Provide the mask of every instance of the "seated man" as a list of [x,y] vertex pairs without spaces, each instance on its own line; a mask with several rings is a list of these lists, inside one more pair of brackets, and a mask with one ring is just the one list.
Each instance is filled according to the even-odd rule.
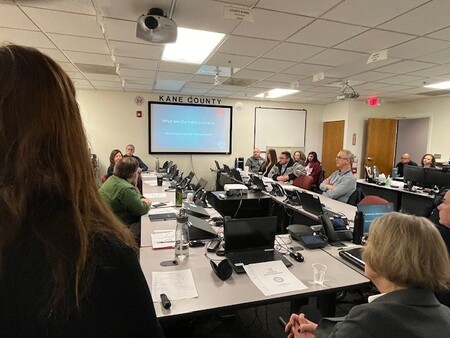
[[403,170],[405,165],[418,166],[418,164],[412,161],[411,162],[410,155],[407,153],[406,153],[401,156],[401,161],[395,165],[398,168],[397,175],[401,177],[403,177]]
[[253,156],[248,158],[245,163],[245,166],[248,166],[250,172],[257,173],[259,172],[261,167],[264,162],[264,158],[260,156],[260,150],[259,148],[255,148],[253,151]]
[[126,147],[126,151],[123,157],[132,157],[136,159],[139,165],[140,171],[146,172],[147,170],[148,172],[148,166],[138,157],[134,155],[135,149],[134,145],[132,144],[128,144]]
[[354,155],[348,150],[341,150],[336,157],[336,166],[338,170],[334,172],[320,184],[319,189],[323,191],[323,195],[342,202],[347,203],[348,199],[356,189],[356,179],[353,175],[351,169],[354,158]]
[[[138,161],[131,157],[124,157],[115,166],[113,174],[99,189],[101,195],[115,215],[123,222],[128,225],[132,225],[134,223],[140,222],[140,217],[148,212],[151,204],[151,201],[140,194],[136,190],[136,186],[139,168]],[[132,231],[136,230],[130,227]]]
[[301,175],[306,175],[306,169],[301,165],[293,160],[289,151],[285,151],[280,154],[278,162],[274,165],[269,173],[268,177],[276,181],[283,182],[287,182],[293,180],[297,177]]

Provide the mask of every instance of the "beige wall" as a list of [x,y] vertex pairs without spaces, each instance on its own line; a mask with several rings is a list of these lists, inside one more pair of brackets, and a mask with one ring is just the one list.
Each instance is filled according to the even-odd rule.
[[[97,154],[102,167],[101,173],[105,173],[109,163],[109,155],[112,149],[117,148],[124,151],[126,145],[132,142],[136,147],[136,153],[152,170],[155,165],[156,156],[148,154],[148,108],[147,103],[141,106],[134,104],[135,95],[142,95],[147,101],[158,100],[157,94],[103,91],[79,90],[77,96],[92,152]],[[214,168],[214,158],[221,163],[234,165],[234,157],[249,157],[252,153],[253,144],[254,116],[255,108],[260,106],[276,108],[307,109],[306,140],[305,147],[306,151],[321,151],[322,133],[322,105],[297,104],[274,102],[246,101],[242,100],[243,106],[242,110],[233,109],[233,128],[232,155],[158,155],[161,164],[166,160],[171,159],[187,174],[191,169],[195,172],[198,178],[203,177],[209,181],[208,188],[212,188],[215,181],[215,173],[211,172],[210,168]],[[222,99],[221,104],[234,106],[238,100]],[[143,110],[143,118],[136,118],[136,110]],[[277,123],[275,116],[273,123]]]
[[[255,108],[260,106],[278,108],[307,109],[307,118],[305,152],[316,151],[321,159],[322,137],[322,125],[323,121],[345,120],[344,147],[354,152],[360,161],[360,167],[364,149],[365,129],[366,122],[369,117],[394,118],[430,117],[428,151],[432,153],[441,153],[443,161],[450,159],[450,134],[447,130],[450,126],[450,96],[403,103],[384,104],[379,107],[368,107],[364,102],[354,101],[337,102],[329,105],[318,105],[297,103],[250,101],[242,100],[243,108],[239,111],[235,109],[233,115],[233,142],[232,155],[159,155],[160,162],[171,159],[180,166],[185,173],[193,169],[198,178],[203,177],[209,181],[208,188],[212,187],[215,177],[209,169],[214,167],[214,158],[220,162],[233,165],[235,157],[249,157],[252,152]],[[123,150],[128,143],[133,143],[136,147],[136,153],[153,169],[156,156],[148,155],[148,105],[138,106],[134,103],[134,97],[139,94],[147,100],[158,100],[158,94],[80,90],[77,95],[92,151],[98,155],[102,168],[101,173],[106,172],[109,155],[112,149],[117,148]],[[238,100],[222,99],[221,104],[233,106]],[[143,118],[136,118],[136,110],[143,110]],[[355,132],[357,136],[356,145],[352,145],[352,136]]]

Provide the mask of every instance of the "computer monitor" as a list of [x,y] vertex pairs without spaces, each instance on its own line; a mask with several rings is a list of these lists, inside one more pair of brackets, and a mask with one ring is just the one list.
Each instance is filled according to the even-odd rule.
[[404,175],[403,178],[405,182],[411,181],[415,185],[423,187],[425,186],[425,168],[417,166],[405,165],[403,171]]
[[450,171],[446,170],[442,170],[434,168],[428,168],[426,176],[426,180],[427,186],[433,187],[435,186],[442,187],[446,186],[450,186]]
[[375,218],[379,217],[387,213],[394,211],[394,206],[392,202],[382,204],[357,204],[357,210],[363,213],[364,221],[364,233],[368,233],[371,225]]

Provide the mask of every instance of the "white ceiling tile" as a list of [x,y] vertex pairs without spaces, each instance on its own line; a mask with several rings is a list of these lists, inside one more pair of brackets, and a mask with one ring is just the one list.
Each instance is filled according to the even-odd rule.
[[109,66],[114,66],[114,63],[109,55],[99,54],[86,53],[80,52],[67,51],[65,53],[70,60],[74,63],[78,63],[89,64]]
[[325,72],[326,70],[330,68],[330,67],[322,65],[317,65],[301,63],[284,71],[284,73],[290,74],[305,75],[313,75],[321,72]]
[[11,43],[33,47],[38,48],[44,48],[53,49],[56,47],[43,33],[35,31],[28,31],[15,29],[5,28],[0,28],[0,43],[5,43],[9,42]]
[[335,47],[340,49],[371,53],[379,51],[396,45],[405,42],[414,38],[414,36],[399,33],[384,31],[376,29],[372,29],[365,32],[338,45]]
[[449,63],[450,57],[450,48],[444,50],[426,55],[419,57],[416,58],[416,60],[440,64],[445,64]]
[[58,62],[69,62],[69,60],[67,58],[61,51],[57,49],[39,48],[38,48],[41,52],[52,58],[54,60]]
[[72,80],[86,79],[86,78],[82,73],[78,72],[66,72]]
[[[181,91],[182,94],[191,95],[203,95],[207,93],[208,89],[192,88],[188,88],[185,86]],[[210,88],[210,86],[207,87]]]
[[19,5],[39,8],[50,9],[58,11],[62,11],[82,14],[95,15],[95,10],[92,3],[92,0],[67,0],[63,1],[45,0],[38,0],[40,1],[32,0],[16,0],[15,2]]
[[93,87],[98,90],[111,91],[120,91],[120,92],[124,91],[122,87],[116,87],[101,85],[100,84]]
[[319,53],[326,48],[299,44],[283,42],[265,54],[264,55],[265,58],[270,58],[291,61],[300,62],[314,55]]
[[272,72],[268,72],[251,70],[242,70],[233,75],[233,78],[248,79],[264,79],[274,74]]
[[332,66],[339,66],[354,60],[367,56],[367,54],[363,53],[354,52],[338,50],[334,49],[327,49],[312,57],[305,60],[306,62],[314,64],[318,64]]
[[325,75],[326,77],[339,78],[343,79],[348,77],[350,75],[364,72],[381,67],[388,64],[394,63],[401,60],[397,58],[388,58],[388,59],[367,64],[368,57],[361,57],[363,58],[356,59],[346,63],[346,64],[340,66],[326,71]]
[[382,67],[378,68],[377,71],[390,73],[399,74],[406,73],[428,68],[435,66],[434,64],[423,62],[417,61],[413,61],[405,60],[407,61],[402,61],[395,64]]
[[92,81],[92,80],[90,81],[93,86],[97,88],[99,87],[116,88],[122,88],[121,82],[119,81],[112,82],[108,81],[100,81],[96,80]]
[[155,86],[153,87],[157,90],[176,92],[177,92],[184,86],[185,82],[185,81],[165,80],[157,80]]
[[325,14],[323,17],[332,20],[367,26],[374,27],[408,11],[430,0],[407,0],[385,1],[381,4],[379,1],[367,0],[347,0],[342,2],[337,6]]
[[[23,9],[28,16],[32,19],[41,30],[47,33],[54,33],[88,37],[101,38],[103,37],[100,27],[96,20],[96,15],[91,15],[79,14],[63,12],[27,7],[23,7]],[[77,24],[70,24],[75,23]]]
[[239,55],[252,56],[258,56],[264,53],[275,46],[278,42],[268,40],[249,38],[248,37],[230,36],[226,40],[220,47],[217,52]]
[[282,88],[287,86],[288,84],[287,82],[283,82],[279,81],[278,82],[272,81],[261,81],[251,86],[254,87],[267,88],[271,89],[276,88]]
[[191,64],[174,62],[160,61],[159,71],[165,71],[183,73],[192,74],[197,72],[200,67],[200,65]]
[[388,52],[390,57],[391,56],[408,59],[412,59],[441,50],[445,49],[450,47],[450,41],[445,41],[421,37],[416,39],[409,41],[397,46],[390,48]]
[[424,79],[425,77],[418,76],[402,75],[397,75],[395,76],[383,79],[377,80],[381,83],[394,84],[405,84],[409,83],[413,81],[420,81]]
[[301,16],[259,9],[254,9],[254,23],[242,21],[239,25],[233,32],[234,35],[238,35],[269,39],[277,40],[281,41],[284,40],[312,21],[312,18]]
[[162,54],[162,46],[158,45],[153,45],[137,44],[117,41],[111,40],[110,43],[113,49],[116,56],[124,56],[140,58],[155,59],[159,59]]
[[89,80],[103,81],[110,82],[115,82],[120,83],[120,77],[117,75],[102,74],[90,73],[84,73],[85,77]]
[[136,21],[129,21],[114,19],[104,18],[105,33],[108,38],[113,40],[129,42],[133,43],[150,44],[150,42],[136,37],[136,25],[137,27]]
[[147,85],[153,85],[154,81],[154,78],[135,77],[127,76],[121,76],[121,77],[125,82],[127,84]]
[[0,27],[4,27],[20,29],[29,30],[38,30],[37,26],[15,5],[12,4],[0,3]]
[[92,38],[76,36],[63,35],[59,34],[48,34],[49,38],[54,42],[57,47],[65,51],[75,51],[93,53],[101,54],[110,55],[107,43],[104,39]]
[[221,53],[214,53],[206,62],[206,64],[211,65],[218,66],[222,66],[236,68],[242,68],[246,65],[255,60],[255,57],[246,56],[240,55],[236,55]]
[[331,47],[369,29],[364,27],[322,20],[316,20],[310,25],[304,28],[286,41],[320,46]]
[[449,26],[448,14],[450,11],[450,1],[446,0],[435,0],[427,3],[380,26],[380,28],[395,31],[419,35],[424,35],[437,30],[447,27]]
[[156,73],[154,70],[132,69],[134,68],[122,68],[121,66],[120,70],[120,74],[124,76],[138,77],[149,78],[154,78]]
[[94,89],[94,88],[90,83],[89,81],[85,80],[76,80],[74,81],[73,81],[75,88],[80,89]]
[[450,41],[450,27],[448,27],[441,30],[428,34],[427,36],[431,38],[441,39],[443,40]]
[[211,87],[211,85],[206,83],[202,83],[190,81],[184,88],[200,89],[209,90]]
[[267,78],[268,81],[275,81],[292,82],[296,82],[301,80],[305,78],[305,76],[299,75],[293,75],[289,74],[279,73]]
[[382,79],[388,78],[393,76],[393,74],[375,72],[373,71],[369,71],[349,77],[349,80],[367,82],[372,81],[376,81]]
[[279,72],[283,70],[291,67],[296,64],[294,62],[282,61],[260,58],[248,65],[245,69],[257,70],[268,71]]
[[183,82],[189,81],[192,77],[192,75],[190,74],[175,73],[167,72],[163,72],[159,71],[157,74],[157,79],[159,80],[163,79],[166,80],[170,80],[185,81]]
[[156,70],[159,62],[158,60],[140,59],[121,56],[116,56],[116,61],[121,67],[126,68],[146,69],[149,70]]
[[441,65],[439,66],[433,67],[413,72],[409,73],[409,75],[412,75],[422,77],[437,77],[446,75],[450,74],[450,65]]
[[140,89],[149,89],[149,90],[153,88],[153,84],[142,84],[126,83],[125,86],[125,88]]
[[256,7],[270,9],[290,13],[303,15],[313,17],[317,17],[321,15],[333,7],[337,4],[343,0],[304,0],[300,1],[284,0],[259,0]]

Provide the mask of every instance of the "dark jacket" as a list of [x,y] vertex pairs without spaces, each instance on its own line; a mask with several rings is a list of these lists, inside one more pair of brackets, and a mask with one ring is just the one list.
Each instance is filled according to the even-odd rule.
[[289,180],[293,180],[300,175],[296,174],[295,169],[300,166],[299,163],[295,162],[291,158],[287,164],[285,171],[282,170],[282,166],[283,165],[278,162],[273,166],[268,176],[274,180],[278,180],[277,179],[278,176],[282,176],[286,174],[288,174],[289,178]]
[[336,318],[322,319],[317,327],[316,338],[329,337],[376,338],[380,337],[387,338],[398,338],[402,337],[415,338],[424,337],[443,338],[449,336],[450,328],[450,308],[440,304],[432,292],[419,289],[404,289],[387,293],[374,300],[370,303],[353,307],[347,316],[342,318]]
[[[143,172],[144,172],[148,171],[148,167],[138,156],[132,155],[134,156],[130,156],[134,158],[138,161],[139,166]],[[131,157],[129,156],[125,154],[124,153],[123,157]]]
[[405,165],[418,166],[418,164],[412,161],[407,162],[409,163],[404,164],[401,162],[397,163],[396,166],[398,168],[397,175],[401,177],[405,176],[403,170]]
[[88,265],[94,272],[86,294],[81,300],[79,312],[74,308],[66,321],[62,321],[55,312],[40,318],[39,313],[43,306],[44,285],[48,282],[50,273],[44,250],[38,241],[27,237],[17,241],[12,249],[8,251],[8,260],[0,280],[0,337],[149,337],[162,338],[163,334],[156,317],[155,310],[149,288],[138,261],[136,254],[132,249],[116,240],[99,237],[94,240],[94,244],[88,259]]

